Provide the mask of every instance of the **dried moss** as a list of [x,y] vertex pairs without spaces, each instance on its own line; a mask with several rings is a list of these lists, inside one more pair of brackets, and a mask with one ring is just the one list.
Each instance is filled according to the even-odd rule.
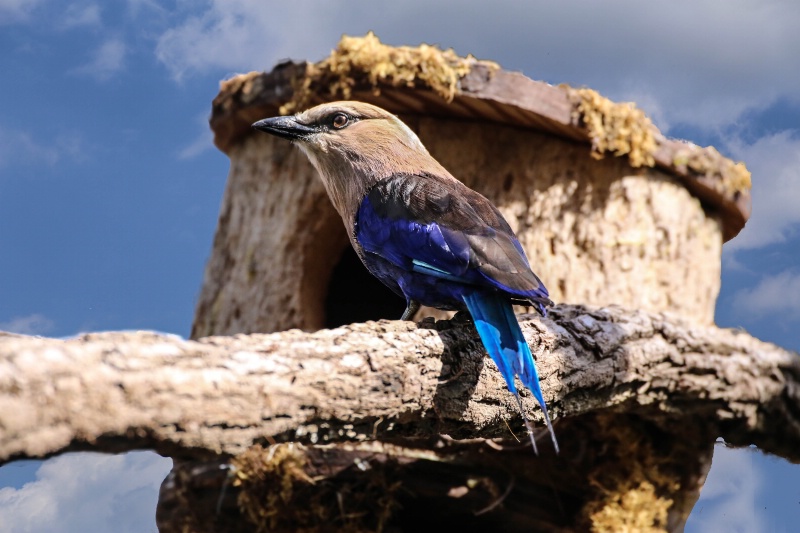
[[240,487],[239,506],[243,513],[256,527],[255,531],[296,531],[307,532],[334,531],[348,533],[382,531],[398,506],[395,496],[401,484],[390,482],[392,465],[367,463],[354,464],[352,468],[358,471],[358,475],[349,475],[347,470],[331,478],[311,478],[308,474],[308,457],[304,446],[288,442],[267,447],[255,446],[234,459],[234,486]]
[[667,521],[667,512],[673,501],[657,497],[655,487],[647,481],[642,481],[639,485],[623,492],[615,493],[614,498],[608,500],[602,507],[591,514],[592,527],[593,531],[600,532],[634,531],[641,532],[657,532],[664,531]]
[[743,162],[735,162],[723,156],[712,146],[702,148],[695,145],[688,144],[685,148],[677,152],[673,158],[673,164],[679,171],[686,172],[687,170],[710,179],[709,183],[722,193],[729,192],[745,192],[751,188],[751,175]]
[[[467,75],[478,60],[471,56],[463,57],[457,55],[452,49],[442,50],[438,47],[425,44],[415,47],[402,46],[394,47],[383,44],[374,33],[370,32],[363,37],[343,36],[329,57],[317,63],[308,65],[306,75],[295,83],[293,99],[281,107],[280,114],[289,114],[307,107],[313,95],[319,94],[331,99],[350,99],[354,86],[368,84],[377,95],[380,85],[415,88],[428,88],[449,102],[456,96],[460,79]],[[495,62],[480,61],[492,70],[500,69]]]
[[286,517],[286,508],[292,501],[297,488],[313,485],[314,481],[305,472],[306,458],[302,451],[302,447],[291,444],[281,444],[273,446],[266,450],[259,446],[252,447],[232,461],[234,476],[233,485],[242,488],[239,498],[239,505],[250,521],[259,526],[259,530],[274,530]]
[[[592,143],[592,156],[600,160],[607,152],[618,156],[627,155],[632,167],[653,167],[655,163],[655,153],[658,148],[659,131],[643,111],[630,102],[615,103],[591,89],[574,89],[564,85],[569,92],[573,107],[573,121],[586,127]],[[723,156],[713,147],[702,148],[689,144],[674,155],[672,163],[679,172],[697,174],[710,178],[708,183],[723,195],[748,191],[751,186],[751,176],[744,163],[731,161]]]
[[608,448],[610,455],[589,475],[589,482],[597,492],[597,496],[583,510],[592,531],[600,533],[625,531],[650,532],[666,531],[669,510],[675,502],[668,495],[677,493],[681,486],[681,480],[670,458],[657,453],[651,438],[643,438],[642,432],[638,432],[629,425],[618,425],[613,417],[598,417],[596,430],[609,442]]
[[592,156],[600,160],[607,153],[612,153],[617,156],[627,155],[632,167],[651,167],[655,165],[654,154],[657,148],[656,137],[657,130],[645,113],[630,102],[615,103],[592,89],[568,89],[573,105],[573,119],[587,128],[592,144]]
[[236,101],[229,102],[224,111],[231,112],[233,105],[241,106],[249,104],[253,98],[257,97],[263,90],[263,72],[252,71],[248,73],[235,76],[229,79],[220,81],[220,88],[219,95],[215,100],[214,104],[223,103],[219,101],[219,96],[229,96],[236,95]]

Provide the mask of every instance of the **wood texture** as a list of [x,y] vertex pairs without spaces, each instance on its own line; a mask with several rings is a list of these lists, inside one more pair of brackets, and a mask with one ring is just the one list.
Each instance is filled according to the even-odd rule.
[[[4,334],[0,339],[0,454],[2,460],[44,456],[78,448],[110,451],[149,448],[168,454],[239,453],[252,443],[269,439],[312,443],[417,437],[443,433],[459,438],[509,437],[508,419],[517,432],[520,422],[500,376],[481,348],[472,326],[453,327],[449,321],[436,324],[381,321],[307,334],[296,330],[277,334],[206,338],[196,342],[152,333],[94,333],[66,341]],[[573,306],[559,306],[549,319],[526,318],[523,329],[538,361],[544,393],[556,419],[609,408],[645,416],[700,417],[734,445],[756,444],[765,452],[800,461],[799,357],[736,330],[692,326],[668,316],[614,308],[591,310]],[[540,417],[530,396],[523,400],[533,419]]]
[[320,180],[305,156],[288,142],[262,135],[249,141],[231,154],[231,165],[211,255],[207,264],[192,329],[192,338],[241,333],[281,331],[292,328],[315,330],[325,325],[324,303],[331,272],[348,242],[341,220],[331,204]]

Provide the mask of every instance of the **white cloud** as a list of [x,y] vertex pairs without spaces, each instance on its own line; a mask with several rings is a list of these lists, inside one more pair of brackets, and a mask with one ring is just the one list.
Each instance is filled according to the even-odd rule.
[[[316,26],[319,21],[317,16],[330,9],[324,4],[312,5],[305,2],[281,3],[266,3],[259,0],[212,0],[210,7],[200,15],[192,14],[176,26],[168,30],[160,37],[155,54],[169,69],[175,79],[179,80],[190,74],[206,72],[210,70],[241,71],[270,68],[277,60],[289,56],[304,60],[304,54],[321,55],[319,44],[325,42],[328,32],[318,32]],[[327,39],[327,49],[331,48],[339,38],[337,34],[334,39]],[[306,39],[299,38],[302,33]],[[291,37],[295,33],[298,39]]]
[[36,473],[36,480],[18,489],[0,488],[0,523],[5,531],[18,533],[54,532],[73,533],[92,531],[112,531],[120,533],[155,531],[155,511],[160,484],[170,469],[172,461],[150,452],[133,452],[123,455],[105,455],[90,453],[67,454],[45,461]]
[[743,288],[733,294],[732,305],[750,315],[760,316],[769,315],[779,315],[788,319],[800,319],[800,272],[793,272],[788,270],[775,275],[764,276],[754,288]]
[[6,129],[0,126],[0,168],[13,163],[20,164],[39,164],[44,163],[53,166],[64,160],[82,161],[87,157],[82,136],[76,133],[63,133],[58,135],[50,141],[41,141],[34,138],[29,132]]
[[723,446],[715,447],[711,470],[687,524],[687,531],[701,531],[705,533],[723,532],[728,533],[745,533],[765,531],[766,522],[756,500],[763,483],[762,476],[754,462],[754,454],[761,453],[751,449],[730,449]]
[[43,161],[48,164],[53,165],[58,161],[59,155],[53,147],[35,141],[28,132],[8,130],[0,128],[0,166],[9,164],[12,161]]
[[345,5],[337,3],[286,2],[279,4],[257,0],[212,0],[204,11],[178,14],[179,22],[160,36],[156,54],[178,80],[195,73],[244,71],[269,68],[284,57],[317,60],[333,47],[342,33],[362,34],[371,29],[390,44],[414,44],[432,42],[480,57],[496,60],[507,68],[519,70],[536,79],[592,86],[614,98],[647,100],[660,125],[686,123],[705,128],[715,128],[734,123],[743,112],[768,106],[781,96],[795,102],[800,94],[800,69],[785,67],[796,63],[796,50],[800,49],[800,32],[795,31],[800,15],[800,3],[793,0],[737,0],[734,6],[726,0],[681,1],[664,3],[617,1],[599,2],[588,0],[571,2],[568,10],[562,3],[541,0],[522,3],[510,0],[494,2],[464,1],[381,3],[363,0],[352,0]]
[[126,54],[126,47],[124,42],[118,38],[111,38],[100,45],[94,53],[92,58],[88,63],[74,69],[73,73],[89,75],[99,81],[104,81],[109,79],[115,74],[124,68],[124,61]]
[[800,221],[800,138],[793,137],[789,131],[761,138],[751,145],[736,141],[729,143],[728,150],[735,159],[743,160],[752,174],[753,187],[752,191],[753,205],[751,218],[740,234],[726,245],[726,251],[757,248],[770,244],[784,242]]
[[145,10],[156,13],[161,15],[166,14],[166,10],[155,0],[127,0],[128,10],[133,17],[136,17]]
[[53,321],[42,315],[37,313],[32,315],[14,317],[5,322],[0,322],[0,331],[29,335],[44,335],[53,329],[54,325]]
[[76,4],[72,4],[68,6],[61,22],[62,29],[71,29],[83,27],[96,27],[101,25],[100,7],[96,4],[88,4],[82,5]]
[[9,24],[26,21],[28,20],[31,13],[41,2],[41,0],[0,0],[0,25]]
[[214,147],[213,140],[213,133],[209,126],[207,112],[205,112],[198,117],[198,134],[195,139],[179,151],[178,158],[182,160],[191,159]]

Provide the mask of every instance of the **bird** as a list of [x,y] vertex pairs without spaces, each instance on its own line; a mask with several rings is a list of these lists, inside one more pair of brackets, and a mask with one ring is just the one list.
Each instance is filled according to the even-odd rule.
[[370,273],[407,301],[401,320],[410,320],[422,305],[447,310],[468,311],[483,345],[515,397],[535,453],[539,454],[535,438],[521,401],[514,377],[530,390],[540,406],[556,453],[560,450],[542,392],[534,359],[513,310],[512,304],[533,305],[543,317],[553,303],[543,283],[532,270],[520,242],[500,212],[487,198],[463,184],[433,158],[414,132],[395,115],[375,105],[357,101],[340,101],[321,104],[296,114],[266,118],[251,125],[255,129],[294,142],[317,169],[331,202],[343,220],[353,248]]

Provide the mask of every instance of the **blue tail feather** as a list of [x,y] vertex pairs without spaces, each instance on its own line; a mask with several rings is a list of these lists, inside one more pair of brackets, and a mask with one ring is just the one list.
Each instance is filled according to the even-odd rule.
[[[515,383],[515,376],[519,376],[523,385],[531,391],[542,409],[545,421],[557,453],[559,449],[540,386],[537,370],[529,347],[523,335],[510,301],[502,295],[490,292],[476,291],[462,296],[473,319],[480,337],[488,353],[498,367],[506,382],[509,389],[517,398],[521,412],[530,433],[531,429],[521,403]],[[531,431],[531,441],[536,452],[536,445]]]

